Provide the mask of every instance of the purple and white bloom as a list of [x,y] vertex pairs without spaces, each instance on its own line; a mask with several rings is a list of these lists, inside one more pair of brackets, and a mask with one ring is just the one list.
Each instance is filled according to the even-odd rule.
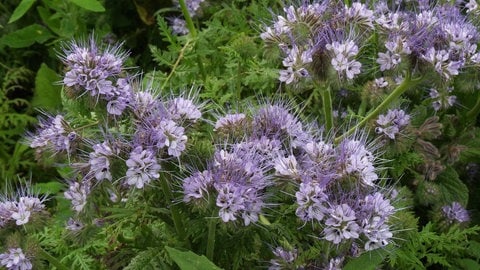
[[37,134],[30,134],[30,148],[36,148],[39,153],[43,152],[44,150],[51,149],[54,153],[65,152],[69,154],[72,150],[72,145],[75,140],[77,140],[78,136],[73,130],[69,132],[69,125],[62,115],[57,115],[54,117],[48,115],[46,119],[40,120],[39,126],[37,130]]
[[69,218],[69,220],[67,222],[66,229],[74,232],[79,231],[83,229],[84,225],[81,221],[73,219],[74,218]]
[[161,167],[158,163],[154,153],[148,149],[143,149],[142,146],[137,146],[130,154],[130,158],[126,162],[128,169],[126,173],[126,183],[130,186],[134,186],[139,189],[144,187],[144,185],[150,183],[152,179],[158,179],[160,175],[159,174]]
[[448,95],[453,91],[453,87],[448,87],[447,89],[440,92],[436,89],[435,88],[431,88],[429,92],[429,95],[432,100],[432,105],[435,111],[438,111],[443,109],[447,109],[456,104],[456,99],[457,99],[455,95]]
[[82,211],[87,202],[87,198],[90,192],[90,185],[88,181],[84,181],[83,183],[73,182],[71,182],[69,186],[69,190],[64,192],[64,197],[69,200],[71,200],[71,201],[73,208],[77,213]]
[[476,0],[471,0],[466,4],[465,5],[466,10],[467,8],[467,13],[471,13],[472,12],[474,13],[478,11],[478,5]]
[[389,241],[393,236],[392,232],[390,230],[388,225],[384,223],[384,219],[378,216],[374,216],[370,221],[364,220],[362,223],[363,233],[368,239],[365,244],[365,250],[370,251],[368,250],[373,250],[388,245]]
[[448,221],[452,223],[455,222],[462,223],[464,222],[468,222],[470,219],[469,215],[466,209],[458,202],[454,202],[450,205],[446,205],[442,207],[442,211],[444,216]]
[[235,114],[228,114],[218,119],[217,120],[214,127],[214,131],[227,130],[234,130],[240,128],[238,127],[243,128],[246,120],[246,115],[243,113],[239,113]]
[[334,244],[338,244],[344,239],[359,238],[360,228],[356,221],[355,211],[347,204],[341,204],[343,205],[338,205],[330,209],[330,216],[325,222],[326,227],[324,228],[325,239],[334,243]]
[[297,249],[287,250],[285,248],[281,247],[276,247],[272,254],[274,254],[276,258],[270,260],[270,265],[268,269],[269,270],[281,270],[292,264],[297,258],[298,257],[298,253]]
[[378,78],[377,77],[374,81],[376,86],[379,88],[384,88],[388,86],[388,82],[382,77]]
[[11,221],[15,221],[16,225],[18,226],[26,224],[30,221],[32,214],[43,211],[45,207],[44,202],[46,197],[39,197],[31,192],[28,187],[21,187],[20,191],[16,194],[12,196],[8,196],[8,195],[0,197],[0,228],[4,226],[7,222]]
[[341,142],[339,152],[338,154],[339,158],[338,162],[340,166],[339,174],[356,175],[362,183],[368,186],[373,186],[375,181],[378,179],[378,175],[375,172],[375,168],[373,164],[375,157],[365,146],[361,141],[357,140],[346,139]]
[[94,175],[95,179],[99,181],[106,179],[112,182],[112,176],[110,172],[110,161],[109,157],[114,156],[113,150],[107,142],[104,142],[100,144],[95,144],[93,147],[94,152],[90,153],[89,155],[90,173]]
[[390,109],[387,113],[379,116],[376,122],[377,126],[375,130],[377,134],[382,134],[386,135],[390,139],[394,140],[396,135],[405,127],[409,125],[410,121],[410,116],[400,109],[396,109],[392,110]]
[[159,132],[160,139],[157,146],[160,148],[163,147],[167,147],[168,149],[167,151],[170,156],[179,157],[186,147],[187,137],[184,133],[184,128],[178,125],[174,121],[170,120],[164,120],[166,121],[161,121],[159,126],[157,129]]
[[291,179],[298,179],[299,177],[299,171],[297,167],[297,161],[294,155],[290,155],[287,157],[279,156],[275,161],[274,169],[275,167],[275,175],[282,177],[285,177]]
[[360,25],[364,25],[368,27],[373,29],[374,28],[373,24],[374,16],[373,11],[369,9],[368,8],[365,4],[359,2],[356,2],[352,3],[351,8],[346,5],[345,6],[345,20],[348,22],[352,23],[356,23]]
[[11,216],[11,218],[15,220],[16,221],[16,225],[20,226],[21,225],[28,223],[31,214],[30,210],[22,203],[20,202],[18,203],[17,203],[15,211],[12,211]]
[[168,101],[167,109],[170,115],[173,120],[187,120],[194,123],[200,118],[201,118],[202,114],[199,108],[199,106],[195,105],[193,101],[189,99],[181,98],[183,97],[178,97]]
[[360,73],[361,63],[353,59],[357,55],[359,50],[357,45],[355,44],[353,40],[347,40],[342,43],[335,41],[326,45],[326,49],[331,52],[331,63],[334,69],[338,71],[340,77],[342,77],[345,73],[348,79],[353,79],[356,75]]
[[184,19],[180,18],[173,18],[169,21],[171,21],[172,32],[175,34],[180,35],[186,35],[190,32],[189,31],[187,27],[186,22]]
[[295,195],[298,206],[296,211],[296,215],[301,219],[306,222],[307,221],[315,220],[319,221],[323,220],[324,216],[329,213],[327,207],[325,206],[327,202],[328,196],[323,188],[316,182],[312,182],[306,183],[301,183],[299,190]]
[[93,97],[101,96],[110,97],[114,95],[115,87],[112,82],[112,78],[120,74],[123,69],[123,64],[128,55],[120,50],[120,45],[112,46],[105,48],[100,48],[97,44],[93,35],[88,41],[81,44],[72,41],[64,50],[62,59],[68,70],[65,75],[63,82],[66,86],[71,87],[76,91],[87,93]]
[[29,270],[33,267],[31,262],[29,258],[24,254],[22,249],[20,248],[9,248],[8,252],[2,253],[0,255],[0,265],[4,266],[6,269],[11,270]]
[[206,170],[202,172],[196,172],[191,176],[184,179],[183,182],[184,197],[183,201],[186,202],[195,201],[201,199],[208,200],[208,192],[211,187],[213,183],[213,179],[211,173]]

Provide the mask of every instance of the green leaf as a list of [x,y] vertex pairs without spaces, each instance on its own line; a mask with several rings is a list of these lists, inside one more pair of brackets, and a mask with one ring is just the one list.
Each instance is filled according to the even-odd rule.
[[44,183],[38,183],[34,185],[33,186],[32,188],[35,193],[44,194],[56,194],[62,190],[63,188],[64,190],[64,186],[62,183],[54,181],[50,182]]
[[30,46],[36,42],[41,44],[53,37],[54,37],[48,29],[40,25],[36,24],[31,25],[13,32],[6,35],[1,39],[1,43],[14,48],[22,48]]
[[34,96],[32,100],[32,105],[37,107],[41,107],[47,109],[56,109],[61,107],[61,91],[62,87],[56,83],[60,80],[59,79],[58,75],[43,62],[40,68],[37,73],[35,80],[35,89]]
[[459,178],[458,174],[452,167],[448,166],[437,178],[435,182],[437,183],[440,189],[440,199],[443,204],[449,204],[456,201],[463,205],[467,205],[469,192],[468,188]]
[[178,265],[181,270],[195,270],[199,269],[206,270],[219,270],[221,269],[209,260],[204,256],[200,256],[190,251],[180,251],[176,249],[169,247],[165,247],[172,260]]
[[382,249],[383,250],[375,250],[368,252],[365,253],[358,257],[351,260],[345,265],[343,269],[346,270],[355,270],[359,269],[366,270],[373,270],[377,269],[384,259],[386,257],[387,253],[386,251]]
[[104,12],[105,10],[105,9],[99,1],[95,0],[71,0],[69,1],[77,5],[82,8],[95,12]]
[[466,258],[464,259],[457,259],[456,262],[457,265],[461,267],[457,269],[472,270],[476,270],[480,269],[480,264],[475,261],[471,259]]
[[22,0],[18,6],[17,6],[9,20],[8,23],[10,23],[14,22],[22,17],[31,7],[34,4],[35,0]]

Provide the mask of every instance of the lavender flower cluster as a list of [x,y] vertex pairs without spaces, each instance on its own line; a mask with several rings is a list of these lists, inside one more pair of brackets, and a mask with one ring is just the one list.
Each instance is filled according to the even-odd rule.
[[23,252],[24,251],[20,248],[11,248],[5,253],[1,253],[0,256],[0,265],[1,265],[7,268],[5,269],[12,270],[29,270],[33,267],[31,262]]
[[[184,201],[196,205],[206,205],[209,198],[214,197],[219,216],[223,222],[234,222],[241,219],[245,227],[258,221],[260,216],[277,204],[273,199],[274,192],[284,192],[285,185],[295,185],[296,215],[302,222],[315,224],[321,238],[336,245],[349,244],[353,241],[364,250],[371,250],[385,246],[392,241],[391,217],[396,211],[390,200],[396,197],[394,193],[378,186],[377,159],[372,148],[373,144],[367,144],[365,138],[359,135],[348,138],[335,145],[312,131],[314,125],[306,125],[283,104],[267,104],[248,115],[243,113],[229,114],[218,119],[215,124],[215,130],[220,138],[224,135],[225,141],[220,141],[212,159],[204,171],[197,171],[183,180]],[[239,141],[231,143],[227,142],[233,134]],[[243,133],[238,134],[239,126],[243,127]]]
[[61,58],[67,70],[62,83],[73,92],[72,95],[86,95],[92,97],[92,102],[96,103],[101,100],[107,103],[106,107],[109,114],[116,115],[121,115],[125,109],[132,100],[132,91],[129,77],[123,77],[123,63],[128,55],[120,50],[121,44],[104,48],[98,46],[93,36],[85,43],[72,42],[66,47]]
[[394,109],[392,110],[388,110],[387,114],[380,115],[376,121],[377,126],[375,130],[377,134],[382,134],[388,137],[389,139],[394,140],[396,135],[398,134],[406,127],[410,124],[410,116],[404,111],[400,109]]
[[279,47],[284,56],[283,63],[284,69],[280,71],[279,80],[288,84],[296,84],[306,77],[323,79],[333,73],[342,81],[355,79],[365,64],[360,62],[357,58],[359,50],[368,43],[371,33],[376,33],[380,46],[375,62],[382,73],[394,76],[402,76],[405,71],[416,70],[422,74],[429,70],[438,75],[444,83],[437,85],[444,88],[451,79],[459,74],[462,69],[480,64],[480,54],[476,45],[479,40],[479,35],[475,26],[469,20],[478,9],[474,0],[466,4],[467,14],[461,11],[463,7],[447,4],[430,7],[427,1],[412,1],[404,5],[390,5],[385,1],[376,2],[372,9],[360,2],[345,4],[341,1],[332,0],[319,3],[304,3],[297,6],[290,5],[284,8],[284,13],[277,16],[272,25],[266,26],[261,38],[269,45],[275,45]]
[[29,192],[23,192],[24,194],[18,197],[18,198],[6,196],[2,196],[0,199],[0,228],[4,227],[11,221],[15,221],[15,224],[18,226],[26,224],[30,221],[32,214],[40,212],[45,208],[44,202],[46,198],[42,197],[36,196],[32,194],[27,194]]
[[[64,63],[68,66],[63,82],[66,87],[74,89],[74,98],[101,99],[108,102],[104,103],[98,102],[94,108],[97,113],[89,124],[82,126],[71,125],[63,115],[50,116],[39,125],[36,133],[30,135],[30,146],[41,153],[51,148],[58,153],[66,152],[75,154],[69,156],[67,165],[75,169],[68,180],[69,188],[64,194],[67,199],[71,201],[73,209],[78,213],[82,211],[87,203],[90,194],[100,183],[107,183],[113,198],[122,198],[131,187],[141,189],[160,177],[163,162],[178,158],[185,151],[188,138],[186,134],[188,127],[196,122],[202,117],[201,104],[197,104],[197,91],[193,88],[184,94],[175,97],[171,95],[160,96],[151,86],[143,87],[138,79],[125,73],[123,64],[126,56],[120,49],[120,44],[102,51],[92,36],[87,43],[72,43],[65,51]],[[98,116],[106,108],[108,115],[104,118]],[[108,127],[113,121],[114,127]],[[96,131],[90,131],[89,127]]]

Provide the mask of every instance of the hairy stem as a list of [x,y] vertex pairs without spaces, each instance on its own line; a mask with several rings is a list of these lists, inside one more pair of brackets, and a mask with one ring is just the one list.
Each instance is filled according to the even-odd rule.
[[48,261],[51,265],[56,267],[59,270],[67,270],[70,269],[65,266],[57,259],[51,255],[42,248],[41,247],[37,247],[37,255],[42,258]]
[[476,103],[472,109],[470,109],[467,113],[467,119],[475,121],[476,117],[479,115],[480,111],[480,96],[479,96]]
[[179,3],[183,14],[187,25],[189,32],[194,39],[197,35],[196,29],[187,7],[186,4],[185,0],[179,0]]
[[174,204],[172,203],[174,198],[169,184],[167,180],[168,180],[166,176],[164,175],[160,180],[163,191],[166,198],[167,204],[168,208],[169,207],[172,219],[173,220],[175,229],[179,237],[180,241],[185,242],[186,246],[189,248],[190,244],[186,236],[186,232],[183,223],[178,207]]
[[[179,0],[179,3],[186,22],[190,35],[193,40],[196,40],[198,34],[194,24],[191,16],[186,5],[185,0]],[[197,56],[197,62],[200,73],[202,76],[204,83],[207,77],[203,64],[203,62],[200,56],[198,54]]]
[[333,127],[333,118],[332,107],[331,90],[330,86],[327,86],[326,89],[321,89],[321,94],[323,106],[323,110],[325,119],[325,124],[326,132],[330,132]]
[[[206,257],[211,261],[213,261],[214,252],[215,244],[215,237],[216,232],[217,218],[212,216],[213,217],[209,220],[208,229],[208,235],[206,251]],[[214,214],[218,211],[214,207],[214,211],[211,213]],[[214,203],[213,206],[215,207]]]
[[357,129],[361,127],[371,120],[379,115],[383,111],[388,108],[391,103],[396,100],[405,92],[421,80],[419,79],[412,80],[409,74],[407,75],[401,84],[397,86],[397,88],[391,93],[387,96],[385,100],[383,100],[381,104],[372,111],[353,127],[343,134],[335,139],[335,143],[339,143],[343,139],[348,136],[354,133]]

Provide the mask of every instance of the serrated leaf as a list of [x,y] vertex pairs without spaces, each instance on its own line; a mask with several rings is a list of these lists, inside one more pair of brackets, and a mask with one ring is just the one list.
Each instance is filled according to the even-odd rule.
[[13,32],[6,35],[1,39],[1,43],[2,43],[13,48],[22,48],[30,46],[36,42],[41,44],[53,37],[50,31],[46,28],[40,25],[36,24],[31,25]]
[[15,9],[13,13],[8,22],[9,23],[15,22],[16,21],[22,17],[31,7],[34,4],[35,0],[22,0],[18,6]]
[[178,265],[181,270],[195,270],[199,269],[206,270],[219,270],[221,269],[212,262],[202,255],[202,256],[196,254],[190,251],[181,251],[174,248],[169,247],[165,247],[169,255],[174,262]]
[[464,259],[457,259],[455,264],[461,267],[457,269],[472,270],[476,270],[480,269],[480,264],[475,261],[471,259],[466,258]]
[[440,197],[441,201],[445,204],[449,204],[456,201],[463,205],[467,205],[469,192],[468,188],[459,178],[458,173],[451,167],[449,166],[437,177],[436,182],[440,189]]
[[374,251],[367,252],[358,257],[351,260],[345,265],[343,269],[346,270],[355,270],[359,269],[366,270],[374,270],[378,268],[378,267],[382,262],[386,256],[386,254],[387,254],[385,250],[372,250]]
[[45,183],[38,183],[32,186],[32,188],[35,193],[44,194],[55,194],[59,192],[63,189],[64,189],[64,185],[59,182],[49,182]]
[[167,270],[171,268],[169,266],[164,263],[161,256],[159,256],[159,250],[149,249],[140,252],[132,259],[128,266],[123,269],[126,270],[140,270],[147,269],[145,270],[163,269]]
[[35,89],[34,96],[32,100],[32,105],[38,107],[49,109],[56,109],[61,107],[61,91],[62,87],[60,85],[56,84],[59,80],[58,75],[43,62],[40,68],[37,73],[35,80]]
[[105,10],[105,9],[99,1],[95,0],[70,0],[70,2],[71,2],[82,8],[95,12],[104,12]]

